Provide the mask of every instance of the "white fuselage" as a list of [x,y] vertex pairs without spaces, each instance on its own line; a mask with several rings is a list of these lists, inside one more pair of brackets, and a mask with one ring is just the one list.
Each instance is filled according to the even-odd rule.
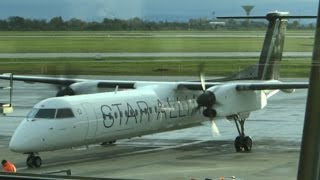
[[[50,98],[42,101],[35,105],[33,111],[46,110],[54,110],[52,117],[48,115],[34,115],[38,112],[30,113],[27,118],[23,120],[15,132],[10,142],[9,146],[12,151],[26,153],[54,150],[88,144],[112,141],[120,139],[127,138],[174,129],[177,129],[198,124],[207,119],[201,115],[201,110],[196,113],[191,112],[197,107],[196,98],[199,92],[184,90],[180,90],[177,94],[174,87],[166,86],[156,86],[143,87],[138,90],[131,90],[83,95],[59,97]],[[57,115],[57,110],[71,108],[74,116],[70,117],[62,117]]]
[[[177,89],[177,83],[157,84],[143,83],[137,84],[136,89],[113,92],[108,92],[82,95],[58,97],[49,98],[40,102],[33,107],[27,118],[23,120],[16,130],[10,142],[9,147],[12,151],[17,152],[28,153],[55,150],[83,145],[112,141],[165,131],[184,128],[198,125],[209,118],[202,116],[203,107],[197,110],[197,97],[203,92],[184,89]],[[263,108],[267,103],[267,98],[278,91],[269,92],[261,91],[244,91],[238,92],[235,88],[235,83],[231,82],[207,89],[215,93],[216,97],[216,101],[212,108],[216,110],[217,114],[216,118],[223,118],[232,115],[251,112]]]

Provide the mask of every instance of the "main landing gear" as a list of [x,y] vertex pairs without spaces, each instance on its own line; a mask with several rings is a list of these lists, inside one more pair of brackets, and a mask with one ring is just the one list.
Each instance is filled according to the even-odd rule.
[[35,168],[37,168],[41,166],[42,165],[42,161],[40,157],[37,153],[30,153],[27,158],[26,163],[29,168],[37,167]]
[[234,116],[234,120],[239,134],[240,135],[236,137],[234,145],[237,152],[241,152],[245,151],[246,152],[250,152],[252,148],[252,140],[250,136],[245,136],[244,129],[244,124],[246,120],[245,118],[241,118],[238,116]]

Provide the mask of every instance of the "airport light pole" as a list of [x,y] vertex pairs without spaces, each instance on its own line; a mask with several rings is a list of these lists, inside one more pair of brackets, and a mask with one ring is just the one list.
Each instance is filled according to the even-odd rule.
[[298,180],[318,180],[320,177],[320,109],[319,111],[320,105],[320,18],[319,20],[320,12],[320,3],[319,1],[318,10],[318,14],[313,52],[312,59],[311,69],[309,81],[309,85],[306,108],[305,119],[302,138],[300,155],[299,166],[297,177]]

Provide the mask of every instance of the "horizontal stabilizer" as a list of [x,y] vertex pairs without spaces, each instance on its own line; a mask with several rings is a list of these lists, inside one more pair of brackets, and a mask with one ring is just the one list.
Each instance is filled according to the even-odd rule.
[[269,20],[281,18],[279,19],[310,19],[317,18],[317,16],[312,16],[308,15],[300,16],[301,15],[295,16],[289,15],[289,12],[283,12],[276,11],[272,12],[269,12],[267,15],[263,16],[237,16],[219,17],[216,18],[220,19],[265,19]]
[[[226,17],[216,17],[219,19],[266,19],[269,17],[267,16],[230,16]],[[285,19],[313,19],[318,17],[316,16],[291,16],[287,15],[289,16],[277,16],[277,17]]]

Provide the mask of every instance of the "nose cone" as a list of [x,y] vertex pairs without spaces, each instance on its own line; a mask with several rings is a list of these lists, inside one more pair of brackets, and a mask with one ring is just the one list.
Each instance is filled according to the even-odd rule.
[[16,129],[16,130],[12,137],[11,138],[9,145],[9,149],[14,152],[22,152],[20,153],[30,152],[30,146],[33,144],[27,139],[29,139],[28,135],[22,130],[24,129],[20,127],[21,125]]
[[24,145],[23,142],[21,142],[19,138],[14,138],[14,136],[13,136],[10,141],[9,145],[9,149],[14,152],[21,152],[23,153],[24,151],[24,147],[23,149]]
[[36,150],[38,143],[39,145],[38,138],[39,134],[34,131],[32,127],[29,125],[32,123],[26,122],[24,119],[17,128],[11,138],[9,145],[9,149],[14,152],[24,153],[31,152],[37,152]]

